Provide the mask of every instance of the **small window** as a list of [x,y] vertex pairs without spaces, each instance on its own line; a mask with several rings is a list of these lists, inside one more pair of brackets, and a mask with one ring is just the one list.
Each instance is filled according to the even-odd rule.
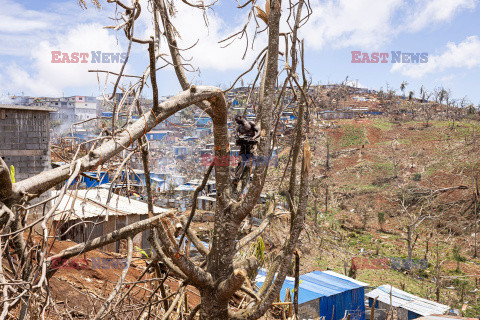
[[1,119],[4,120],[6,118],[5,109],[2,109],[1,112]]

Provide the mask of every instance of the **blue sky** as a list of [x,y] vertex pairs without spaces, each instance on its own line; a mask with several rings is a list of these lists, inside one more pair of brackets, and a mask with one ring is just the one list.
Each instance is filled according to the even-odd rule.
[[[476,105],[480,104],[479,76],[480,66],[480,0],[311,0],[313,12],[309,22],[302,28],[301,35],[305,40],[307,67],[314,83],[340,82],[347,76],[352,80],[358,80],[359,85],[376,89],[389,87],[398,91],[402,81],[408,82],[407,91],[413,90],[418,96],[421,84],[431,91],[440,86],[450,89],[453,97],[459,99],[465,96]],[[102,28],[113,23],[108,18],[114,15],[115,7],[103,1],[104,10],[93,9],[82,10],[75,0],[61,1],[22,1],[0,0],[0,100],[11,94],[21,94],[37,96],[96,95],[109,92],[113,79],[89,73],[89,69],[103,69],[118,71],[121,65],[117,63],[94,64],[89,62],[84,64],[51,63],[51,51],[74,52],[98,51],[116,53],[125,52],[127,47],[123,34]],[[236,1],[219,0],[213,10],[208,11],[209,28],[204,25],[202,13],[176,1],[177,14],[173,21],[181,36],[180,46],[189,47],[198,40],[197,46],[184,54],[198,71],[188,74],[192,82],[226,87],[248,66],[265,45],[265,35],[260,36],[243,61],[244,39],[238,40],[226,49],[221,48],[218,41],[240,29],[246,21],[248,9],[236,10]],[[351,64],[351,51],[374,52],[392,52],[427,52],[430,60],[425,64]],[[165,68],[158,72],[160,95],[176,94],[180,89],[171,69]],[[145,46],[134,45],[131,58],[127,66],[127,73],[141,74],[147,65]],[[153,32],[146,0],[142,0],[143,10],[136,26],[136,36],[147,37]],[[244,78],[246,84],[253,78],[253,74]],[[289,31],[284,20],[281,31]],[[284,16],[286,20],[286,4],[284,0]],[[146,95],[151,95],[147,88]]]

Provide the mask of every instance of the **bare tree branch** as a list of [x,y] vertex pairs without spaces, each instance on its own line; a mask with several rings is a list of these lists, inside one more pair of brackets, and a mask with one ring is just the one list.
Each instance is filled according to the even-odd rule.
[[135,235],[156,225],[160,220],[173,214],[172,212],[166,212],[150,218],[140,221],[119,229],[107,234],[83,243],[78,244],[62,251],[46,259],[50,262],[57,259],[68,259],[81,253],[90,251],[99,248],[103,246]]

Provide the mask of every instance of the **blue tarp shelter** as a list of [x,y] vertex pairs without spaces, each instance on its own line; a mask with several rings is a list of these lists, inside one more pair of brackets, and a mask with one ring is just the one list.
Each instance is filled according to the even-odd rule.
[[158,189],[162,187],[164,185],[165,181],[165,180],[155,177],[151,177],[151,181],[156,184]]
[[[98,186],[104,184],[109,183],[109,173],[107,172],[101,171],[99,177],[97,172],[84,172],[84,175],[80,177],[80,182],[86,184],[86,189]],[[71,183],[72,186],[76,183],[78,178]]]
[[167,136],[167,132],[163,131],[164,132],[151,132],[147,133],[147,139],[150,140],[154,140],[158,141],[162,140]]
[[[299,307],[303,304],[308,304],[318,311],[318,316],[336,320],[343,319],[347,314],[351,314],[351,319],[361,320],[365,320],[365,296],[364,287],[368,285],[331,271],[315,271],[310,273],[300,276],[299,295]],[[285,301],[286,290],[289,289],[293,294],[294,284],[294,278],[287,277],[282,287],[280,295],[281,300]],[[265,271],[260,271],[256,280],[257,286],[261,286],[265,278]]]
[[212,119],[211,118],[206,116],[201,116],[203,117],[194,117],[194,121],[198,127],[204,127],[210,125],[212,123]]
[[191,148],[187,146],[173,146],[173,149],[175,156],[179,156],[186,155],[188,154]]

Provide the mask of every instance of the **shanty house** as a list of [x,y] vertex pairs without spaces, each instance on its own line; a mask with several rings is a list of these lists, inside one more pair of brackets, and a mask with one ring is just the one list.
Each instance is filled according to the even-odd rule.
[[[310,273],[300,276],[299,293],[299,319],[315,319],[319,317],[326,319],[340,320],[349,315],[351,320],[365,320],[365,298],[364,289],[367,284],[331,271],[315,271]],[[286,291],[290,289],[293,294],[294,284],[294,278],[287,277],[282,287],[280,295],[281,300],[285,302]],[[260,271],[256,279],[257,286],[261,286],[265,280],[266,272]]]
[[325,110],[327,111],[322,111],[319,113],[322,119],[326,120],[339,119],[350,119],[354,118],[354,112],[350,110]]
[[[199,179],[193,179],[182,185],[178,186],[175,190],[177,196],[188,196],[193,193],[198,186],[203,182]],[[203,190],[202,194],[209,194],[214,192],[216,187],[215,180],[207,180],[207,182]]]
[[216,203],[216,198],[207,196],[198,196],[197,201],[197,208],[198,210],[213,211]]
[[151,141],[161,141],[163,140],[167,142],[172,142],[173,140],[173,136],[172,131],[161,130],[159,131],[151,131],[146,134],[148,140]]
[[390,301],[393,308],[396,308],[397,312],[397,320],[410,320],[419,318],[423,316],[427,316],[435,314],[442,314],[449,310],[449,306],[418,297],[396,288],[389,285],[383,285],[366,294],[369,300],[369,306],[372,306],[375,298],[377,298],[375,308],[389,310],[390,308]]
[[[87,190],[70,191],[63,197],[59,206],[54,215],[54,229],[59,228],[61,236],[58,240],[70,240],[79,243],[87,241],[106,234],[131,224],[148,218],[148,207],[147,203],[122,196],[112,193],[111,198],[107,205],[109,190],[99,188]],[[145,249],[150,247],[148,240],[148,229],[142,233],[137,234],[133,239],[134,245]],[[101,249],[106,251],[117,252],[121,251],[119,242],[106,245]],[[160,207],[154,206],[154,211],[156,214],[170,211]]]
[[172,147],[175,157],[184,157],[191,154],[192,152],[192,148],[189,146],[185,146],[177,145]]

